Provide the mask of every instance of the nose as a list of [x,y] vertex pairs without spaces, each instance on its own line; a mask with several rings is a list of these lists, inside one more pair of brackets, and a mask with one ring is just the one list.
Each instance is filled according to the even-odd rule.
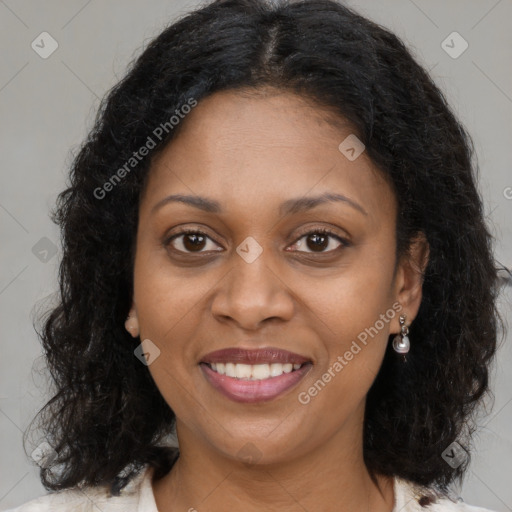
[[220,282],[211,305],[211,311],[213,316],[222,322],[234,322],[241,328],[245,330],[258,330],[264,322],[268,322],[272,319],[286,321],[293,317],[294,309],[293,295],[288,284],[279,277],[278,272],[269,266],[270,258],[265,257],[265,250],[253,262],[246,261],[236,253],[234,253],[232,267]]

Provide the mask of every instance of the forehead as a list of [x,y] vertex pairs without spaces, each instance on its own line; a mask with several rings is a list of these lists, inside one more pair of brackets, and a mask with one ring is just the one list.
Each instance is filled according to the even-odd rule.
[[280,205],[285,198],[321,194],[327,192],[343,194],[364,205],[371,218],[393,213],[395,205],[391,187],[364,152],[352,161],[339,149],[340,143],[355,136],[349,123],[304,98],[288,92],[260,92],[256,94],[225,90],[201,101],[182,122],[179,133],[153,161],[144,202],[153,204],[169,194],[180,193],[214,197],[229,210],[229,205],[265,203],[269,209],[272,204]]

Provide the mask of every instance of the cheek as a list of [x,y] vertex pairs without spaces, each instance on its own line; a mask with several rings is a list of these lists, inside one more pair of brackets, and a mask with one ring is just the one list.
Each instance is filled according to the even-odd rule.
[[191,311],[201,295],[209,289],[205,280],[188,278],[186,274],[190,270],[173,269],[169,262],[164,249],[155,245],[142,238],[135,260],[134,275],[134,298],[142,332],[148,337],[153,336],[159,338],[163,341],[172,334],[175,329],[183,328],[186,324],[183,320]]
[[194,319],[197,313],[193,306],[198,303],[197,288],[187,286],[181,278],[159,269],[158,264],[152,265],[148,258],[145,265],[135,265],[134,297],[139,319],[141,340],[149,339],[158,347],[159,355],[148,367],[151,376],[164,399],[171,409],[186,423],[193,420],[189,416],[189,411],[194,410],[187,388],[192,370],[192,363],[197,358],[190,340],[194,338],[197,323]]
[[325,322],[329,322],[329,329],[323,329],[322,333],[324,350],[322,351],[316,372],[306,388],[302,388],[301,403],[316,401],[318,412],[328,409],[333,412],[326,421],[333,426],[342,422],[353,414],[364,402],[366,396],[380,369],[389,338],[390,321],[396,313],[389,303],[382,299],[374,290],[372,297],[362,303],[357,300],[358,295],[351,296],[347,291],[337,296],[342,300],[337,310],[332,312],[329,318],[324,318]]
[[379,250],[368,250],[344,269],[342,273],[325,282],[321,287],[313,287],[313,282],[306,287],[310,290],[317,290],[310,297],[309,304],[316,318],[317,334],[322,338],[324,347],[319,364],[320,374],[330,373],[324,377],[334,383],[328,386],[336,393],[350,392],[350,396],[364,397],[380,368],[389,338],[391,323],[398,313],[393,307],[392,284],[392,277],[394,265],[394,253],[380,252],[389,256],[379,257]]
[[169,272],[169,268],[162,264],[161,256],[157,254],[152,255],[141,251],[136,257],[134,272],[134,301],[136,306],[139,323],[141,340],[148,339],[154,343],[160,351],[159,357],[148,367],[160,388],[160,382],[165,382],[165,386],[174,386],[170,374],[177,375],[185,371],[185,362],[195,359],[187,340],[193,339],[196,322],[194,317],[202,286],[192,286],[176,273]]
[[[340,271],[328,278],[324,277],[320,280],[314,276],[303,278],[298,293],[307,298],[307,303],[321,321],[317,323],[325,332],[328,338],[333,340],[335,345],[344,344],[350,339],[355,339],[359,333],[373,325],[391,306],[393,295],[392,277],[394,264],[394,260],[390,258],[367,256],[361,251],[353,257],[349,263]],[[379,324],[379,330],[385,331],[389,329],[389,322],[384,327]]]

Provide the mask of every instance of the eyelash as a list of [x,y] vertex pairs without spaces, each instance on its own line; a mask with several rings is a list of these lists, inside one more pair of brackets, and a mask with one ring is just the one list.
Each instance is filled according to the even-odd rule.
[[[299,251],[297,252],[308,254],[326,254],[333,253],[338,250],[349,246],[350,245],[349,241],[341,237],[332,231],[326,228],[316,228],[302,234],[291,244],[294,245],[303,238],[313,234],[320,234],[334,238],[341,243],[341,246],[333,250],[321,252],[313,252]],[[207,234],[199,230],[193,229],[185,228],[166,239],[163,243],[166,247],[171,244],[174,240],[181,236],[193,234],[203,236],[213,241]],[[175,250],[180,253],[189,255],[195,252]],[[199,251],[195,254],[201,254],[205,251]]]

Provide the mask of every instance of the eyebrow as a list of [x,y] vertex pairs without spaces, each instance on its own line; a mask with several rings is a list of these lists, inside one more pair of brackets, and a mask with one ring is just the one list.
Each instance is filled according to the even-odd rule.
[[[341,194],[329,193],[325,193],[320,195],[288,199],[280,205],[279,210],[281,215],[289,215],[309,210],[319,205],[331,202],[344,202],[367,216],[368,214],[364,208],[356,202],[349,198]],[[151,215],[159,209],[168,204],[174,202],[180,202],[194,207],[209,213],[222,213],[222,207],[218,201],[200,196],[194,195],[189,195],[175,194],[166,197],[157,203],[151,210]]]

